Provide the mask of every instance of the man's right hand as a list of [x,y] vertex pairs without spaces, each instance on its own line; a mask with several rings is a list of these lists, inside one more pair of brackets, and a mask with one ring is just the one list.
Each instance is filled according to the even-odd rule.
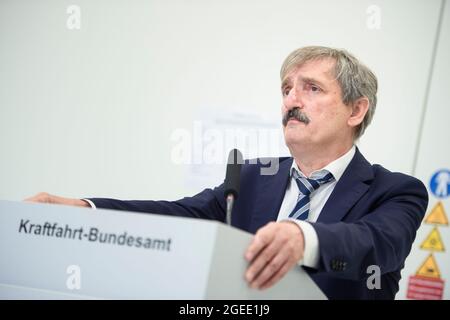
[[90,206],[86,201],[79,199],[68,198],[56,196],[45,192],[41,192],[31,197],[24,199],[24,201],[31,202],[48,203],[53,204],[57,204],[73,206],[84,207],[90,207]]

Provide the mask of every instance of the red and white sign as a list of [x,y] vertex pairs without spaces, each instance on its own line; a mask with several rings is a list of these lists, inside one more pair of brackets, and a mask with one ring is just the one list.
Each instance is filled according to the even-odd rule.
[[408,299],[427,300],[442,300],[443,296],[444,286],[444,280],[437,278],[425,277],[415,275],[417,276],[410,276],[408,285],[407,296]]

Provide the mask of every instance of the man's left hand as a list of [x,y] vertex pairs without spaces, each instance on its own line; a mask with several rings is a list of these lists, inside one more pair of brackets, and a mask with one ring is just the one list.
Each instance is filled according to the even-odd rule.
[[295,222],[284,221],[282,222],[271,222],[258,230],[246,252],[245,257],[250,263],[245,275],[247,281],[252,288],[265,289],[270,287],[283,277],[287,272],[303,258],[304,246],[304,240],[303,233],[300,228]]

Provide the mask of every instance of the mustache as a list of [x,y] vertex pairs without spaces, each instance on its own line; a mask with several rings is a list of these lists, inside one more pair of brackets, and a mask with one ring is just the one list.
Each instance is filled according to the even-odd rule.
[[283,115],[282,122],[283,126],[286,126],[288,121],[292,118],[301,122],[305,123],[306,125],[309,124],[310,120],[307,115],[300,110],[300,108],[296,107],[287,112]]

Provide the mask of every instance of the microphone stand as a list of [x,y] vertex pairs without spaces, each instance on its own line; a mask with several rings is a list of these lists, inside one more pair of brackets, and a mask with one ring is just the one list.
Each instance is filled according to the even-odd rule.
[[227,225],[231,225],[231,216],[232,208],[234,204],[234,197],[232,193],[230,193],[226,198],[226,223]]
[[243,161],[242,153],[238,149],[234,149],[229,152],[227,166],[226,175],[224,183],[224,194],[226,201],[226,213],[225,220],[226,224],[231,226],[231,218],[232,210],[234,203],[238,196],[239,192],[240,180],[240,176],[241,168]]

